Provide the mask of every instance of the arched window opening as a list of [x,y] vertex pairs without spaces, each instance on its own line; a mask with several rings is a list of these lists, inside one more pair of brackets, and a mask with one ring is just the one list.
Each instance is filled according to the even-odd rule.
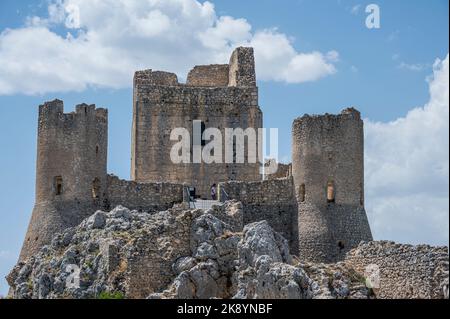
[[345,247],[344,243],[341,241],[338,242],[338,247],[341,252]]
[[92,185],[92,195],[94,199],[100,198],[99,197],[101,187],[100,184],[100,180],[97,178],[95,178]]
[[334,203],[335,201],[335,190],[334,183],[331,181],[329,181],[327,185],[327,199],[328,203]]
[[301,184],[299,188],[299,201],[301,202],[305,202],[305,193],[306,189],[305,188],[305,184]]
[[99,152],[99,147],[100,146],[96,145],[96,149],[95,150],[97,156]]
[[61,195],[63,191],[63,180],[61,176],[58,176],[54,177],[54,189],[55,195]]

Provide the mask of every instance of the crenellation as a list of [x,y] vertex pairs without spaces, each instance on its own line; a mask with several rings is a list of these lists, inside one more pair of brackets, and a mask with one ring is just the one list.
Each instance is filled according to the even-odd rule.
[[259,163],[232,164],[218,163],[209,164],[201,163],[190,163],[181,165],[172,163],[170,156],[171,145],[170,136],[171,131],[176,128],[186,128],[192,139],[193,133],[193,121],[197,120],[202,121],[205,128],[216,128],[220,130],[223,137],[225,128],[252,128],[256,130],[262,127],[262,113],[258,105],[258,92],[255,81],[253,86],[244,83],[244,72],[250,72],[243,64],[253,62],[253,51],[238,47],[235,52],[235,64],[238,69],[235,77],[242,74],[239,85],[229,86],[225,79],[227,67],[223,65],[197,66],[190,72],[187,85],[162,85],[149,82],[136,84],[134,89],[133,104],[132,163],[132,179],[140,182],[163,181],[195,185],[198,196],[205,199],[210,198],[210,189],[212,185],[231,180],[260,180]]
[[161,71],[155,71],[148,69],[149,70],[136,71],[134,77],[134,87],[136,88],[147,85],[160,85],[175,86],[179,85],[177,75],[173,73]]
[[[186,84],[179,83],[176,74],[162,71],[145,70],[136,72],[134,76],[131,164],[131,181],[107,174],[108,123],[108,111],[93,104],[78,104],[73,112],[65,113],[63,102],[59,100],[47,102],[39,107],[39,119],[36,184],[36,203],[20,258],[26,258],[50,240],[52,234],[76,225],[84,218],[97,209],[109,210],[119,205],[146,212],[168,209],[187,200],[184,186],[195,187],[197,198],[211,199],[211,185],[219,185],[219,200],[224,200],[223,189],[227,194],[226,198],[242,201],[244,223],[265,220],[288,240],[292,251],[303,259],[330,262],[343,259],[346,252],[357,246],[360,240],[368,240],[372,238],[364,207],[363,144],[363,123],[360,113],[355,108],[347,108],[337,115],[304,115],[293,122],[292,164],[278,164],[277,173],[260,175],[260,162],[249,162],[248,151],[244,156],[244,163],[216,163],[194,162],[192,152],[188,163],[175,164],[170,157],[171,146],[176,142],[169,139],[174,128],[185,128],[193,144],[193,121],[201,121],[202,129],[215,128],[225,137],[225,129],[259,129],[263,127],[263,114],[259,106],[253,49],[240,47],[232,52],[229,64],[196,66],[189,72]],[[262,148],[258,141],[256,149],[259,153]],[[225,144],[221,152],[225,155]],[[266,167],[274,161],[264,163]]]
[[213,65],[209,65],[195,66],[188,74],[186,84],[187,86],[206,87],[224,87],[228,86],[229,80],[229,64],[221,65],[215,64]]
[[[53,296],[97,297],[98,288],[113,283],[128,298],[139,298],[171,296],[176,292],[178,297],[220,298],[257,296],[261,297],[372,298],[372,288],[378,298],[448,298],[448,247],[439,247],[401,245],[389,242],[374,242],[364,206],[364,124],[359,111],[352,107],[344,109],[340,114],[304,115],[294,120],[292,127],[292,163],[284,164],[270,158],[263,163],[249,161],[248,142],[243,163],[222,161],[227,146],[221,144],[222,159],[216,163],[195,162],[192,150],[186,163],[174,163],[170,153],[175,142],[170,133],[181,127],[189,136],[189,144],[202,151],[209,140],[194,138],[194,122],[200,132],[212,128],[218,130],[224,139],[226,129],[263,129],[263,114],[259,106],[253,48],[238,47],[232,54],[229,64],[196,66],[189,72],[186,84],[181,84],[174,73],[148,70],[138,71],[134,74],[131,162],[131,181],[107,173],[108,139],[108,110],[84,103],[76,106],[74,112],[64,113],[64,102],[58,99],[39,105],[35,204],[17,266],[7,278],[14,296],[42,297],[41,290],[53,291]],[[68,252],[74,248],[92,259],[79,261],[83,266],[99,261],[102,265],[88,271],[98,278],[80,289],[56,290],[58,276],[49,289],[40,276],[66,271],[60,267],[41,267],[60,260],[62,266],[68,261],[62,247]],[[21,274],[26,267],[35,267],[33,276]],[[374,278],[381,280],[378,287],[370,287],[367,283]],[[258,140],[255,151],[261,152],[263,147]],[[215,183],[216,193],[211,194],[211,187]],[[268,169],[277,167],[276,173]]]
[[238,47],[240,48],[235,49],[230,59],[229,66],[229,86],[242,87],[256,87],[256,82],[255,65],[253,48]]
[[94,104],[89,105],[85,103],[80,104],[76,105],[75,109],[76,109],[75,113],[78,115],[83,115],[92,114],[94,111],[96,107]]

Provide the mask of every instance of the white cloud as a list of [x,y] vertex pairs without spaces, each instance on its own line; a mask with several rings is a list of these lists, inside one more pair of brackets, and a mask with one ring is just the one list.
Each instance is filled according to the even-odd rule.
[[259,79],[264,80],[284,81],[290,83],[301,83],[311,81],[315,81],[323,77],[334,74],[337,70],[333,64],[340,57],[336,51],[331,51],[325,54],[318,52],[306,53],[299,53],[295,51],[286,35],[278,32],[276,29],[269,29],[255,33],[249,44],[255,48],[255,57],[257,68],[257,74]]
[[414,108],[404,117],[388,123],[366,121],[366,172],[367,208],[373,231],[376,239],[389,239],[401,242],[440,244],[448,245],[449,237],[449,55],[443,61],[437,60],[433,66],[434,74],[429,79],[430,100],[425,106]]
[[399,69],[411,71],[418,72],[422,71],[428,67],[428,65],[424,64],[410,64],[403,62],[401,62],[398,66]]
[[362,6],[361,4],[356,4],[358,5],[354,5],[350,10],[350,13],[354,15],[358,15]]
[[[134,70],[148,68],[172,71],[184,78],[191,67],[198,64],[227,63],[232,50],[239,45],[254,45],[258,79],[298,83],[317,80],[336,72],[335,64],[339,57],[337,51],[303,53],[295,49],[291,38],[275,29],[253,31],[247,20],[217,15],[212,3],[193,0],[104,0],[100,1],[82,0],[54,0],[48,7],[48,17],[29,17],[22,28],[4,30],[0,36],[0,95],[20,93],[31,94],[66,91],[80,91],[89,86],[118,88],[129,87]],[[55,28],[68,30],[64,37],[55,32]]]

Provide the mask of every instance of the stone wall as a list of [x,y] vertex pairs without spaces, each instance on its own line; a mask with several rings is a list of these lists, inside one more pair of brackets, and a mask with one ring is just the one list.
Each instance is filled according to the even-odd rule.
[[292,178],[281,179],[252,182],[226,182],[219,184],[219,200],[233,199],[241,202],[243,206],[244,224],[265,220],[278,232],[289,241],[290,245],[291,253],[297,255],[298,253],[298,233],[297,228],[298,222],[297,218],[298,210]]
[[108,189],[107,187],[108,200],[107,204],[111,208],[121,205],[133,210],[150,211],[161,211],[170,208],[175,204],[183,202],[183,184],[161,183],[138,183],[134,181],[130,181],[122,180],[113,175],[108,175]]
[[[156,85],[154,80],[148,75],[149,81],[139,73],[135,77],[133,118],[131,179],[140,182],[160,182],[185,183],[196,188],[197,194],[206,199],[210,197],[210,187],[221,182],[232,180],[243,180],[247,181],[260,180],[259,163],[248,163],[248,154],[246,153],[244,163],[224,163],[225,145],[225,128],[257,129],[262,127],[262,113],[258,105],[258,90],[255,83],[243,80],[249,77],[248,72],[254,71],[254,66],[242,66],[241,63],[254,63],[245,47],[240,49],[235,62],[239,66],[236,74],[243,77],[233,86],[216,86],[212,87],[183,85]],[[207,164],[203,161],[195,163],[192,155],[193,149],[193,123],[196,120],[202,121],[205,130],[209,128],[216,128],[222,133],[221,161],[216,163]],[[172,148],[179,140],[170,141],[171,132],[176,128],[184,128],[189,132],[190,146],[189,163],[173,163],[170,154]],[[191,79],[202,70],[197,68]],[[262,147],[257,144],[256,149]]]
[[269,174],[268,173],[264,175],[264,179],[273,180],[271,179],[287,178],[292,176],[292,165],[291,163],[287,164],[281,163],[277,163],[275,159],[270,159],[265,162],[265,167],[267,172],[268,172],[268,168],[274,165],[277,165],[277,170],[275,173]]
[[368,278],[374,287],[374,291],[377,297],[383,299],[420,299],[429,298],[433,299],[448,298],[449,258],[448,251],[448,247],[432,247],[425,245],[414,246],[385,241],[363,243],[349,252],[345,260],[345,264],[352,267],[367,279]]
[[134,79],[134,87],[144,84],[145,85],[160,85],[175,86],[179,85],[178,80],[176,74],[168,72],[160,71],[154,71],[150,69],[135,72]]
[[361,240],[370,241],[372,237],[364,207],[364,167],[363,122],[358,111],[354,109],[347,109],[338,115],[311,116],[307,115],[295,120],[293,126],[293,161],[292,168],[296,194],[299,204],[299,246],[301,259],[316,262],[333,262],[343,259],[347,251],[357,246]]
[[195,86],[218,87],[224,87],[228,86],[229,80],[229,64],[223,65],[216,65],[196,66],[188,73],[187,80],[186,84],[190,86]]
[[254,53],[253,48],[238,47],[232,54],[229,64],[229,86],[246,87],[252,87],[256,86],[256,78],[254,57]]

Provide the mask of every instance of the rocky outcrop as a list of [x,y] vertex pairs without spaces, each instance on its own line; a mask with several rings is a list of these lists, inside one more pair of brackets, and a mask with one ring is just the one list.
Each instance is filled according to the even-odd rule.
[[[335,264],[320,264],[304,263],[290,255],[288,242],[265,221],[244,225],[241,202],[230,201],[205,212],[201,210],[187,210],[180,206],[158,213],[142,213],[119,206],[110,212],[98,211],[77,226],[54,236],[51,244],[42,248],[40,252],[27,260],[16,265],[7,278],[13,298],[144,298],[161,299],[168,298],[191,299],[221,298],[250,299],[282,298],[291,299],[363,299],[388,296],[384,294],[376,295],[377,291],[370,288],[357,260],[357,256],[373,256],[377,254],[373,249],[383,243],[370,243],[362,244],[350,254],[347,261]],[[437,275],[437,271],[427,274],[441,283],[447,278],[448,288],[448,260],[447,256],[447,272],[445,276],[445,262],[441,265],[444,270]],[[434,256],[433,248],[423,250],[428,252],[428,256]],[[391,252],[403,254],[393,245]],[[424,297],[443,297],[439,295],[424,295]],[[396,278],[400,284],[403,274]],[[381,257],[380,263],[388,262]],[[423,282],[415,281],[418,286]]]

